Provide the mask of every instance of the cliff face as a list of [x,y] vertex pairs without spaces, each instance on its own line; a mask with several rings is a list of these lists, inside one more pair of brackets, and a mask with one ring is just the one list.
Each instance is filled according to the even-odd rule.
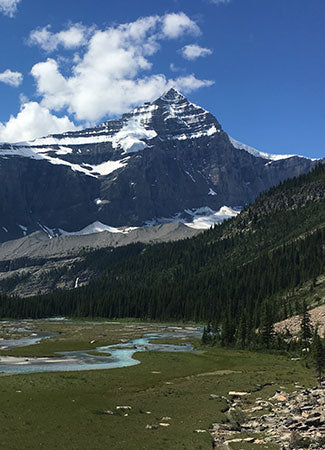
[[91,217],[96,215],[96,208],[93,199],[99,191],[99,184],[97,179],[87,177],[61,165],[53,165],[41,160],[34,160],[27,158],[13,157],[4,160],[0,158],[0,176],[1,180],[0,195],[0,225],[3,233],[13,236],[22,236],[23,232],[28,233],[45,225],[52,225],[56,223],[64,228],[72,223],[78,223],[81,215]]
[[254,200],[258,194],[283,180],[309,171],[317,163],[309,159],[295,156],[282,159],[256,152],[252,154],[238,147],[222,129],[220,124],[210,113],[191,103],[176,90],[172,89],[156,101],[135,109],[118,120],[106,122],[95,128],[42,138],[23,145],[0,145],[0,241],[10,240],[41,229],[76,231],[96,221],[113,226],[136,226],[165,217],[186,214],[185,210],[207,207],[217,211],[221,206],[242,206]]

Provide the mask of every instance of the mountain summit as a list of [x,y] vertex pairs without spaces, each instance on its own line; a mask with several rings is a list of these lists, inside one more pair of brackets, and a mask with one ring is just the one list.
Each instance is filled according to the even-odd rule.
[[224,206],[240,207],[254,200],[259,193],[285,179],[308,171],[317,163],[309,159],[295,156],[279,158],[257,151],[228,137],[215,117],[204,109],[188,101],[180,92],[173,88],[154,101],[146,103],[123,115],[120,119],[107,121],[97,127],[42,138],[23,144],[0,144],[0,242],[16,238],[40,229],[52,233],[61,230],[72,232],[83,228],[97,221],[115,227],[135,226],[162,221],[193,217],[198,211],[212,213]]

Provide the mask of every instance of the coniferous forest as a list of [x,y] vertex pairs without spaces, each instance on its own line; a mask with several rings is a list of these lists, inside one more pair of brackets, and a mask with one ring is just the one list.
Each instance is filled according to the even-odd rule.
[[216,328],[222,323],[222,338],[226,344],[236,339],[245,343],[249,338],[249,333],[256,328],[264,329],[267,340],[267,326],[298,311],[299,306],[290,304],[290,293],[309,280],[316,280],[325,270],[325,165],[319,165],[311,173],[289,180],[261,195],[253,205],[249,205],[235,218],[225,222],[191,239],[154,245],[136,244],[117,249],[108,248],[87,253],[87,264],[100,267],[101,275],[83,287],[67,291],[56,291],[51,294],[24,299],[2,295],[0,299],[0,316],[15,318],[38,318],[56,316],[122,318],[129,317],[152,320],[179,320],[212,322]]

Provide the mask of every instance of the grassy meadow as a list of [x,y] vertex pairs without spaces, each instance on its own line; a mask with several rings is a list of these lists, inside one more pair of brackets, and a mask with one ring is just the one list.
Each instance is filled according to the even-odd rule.
[[[211,449],[211,438],[209,432],[198,432],[194,430],[208,430],[212,423],[225,420],[223,412],[227,403],[222,399],[209,400],[210,394],[227,395],[231,390],[252,392],[247,401],[252,402],[258,397],[267,398],[274,394],[276,389],[293,390],[295,381],[304,386],[310,386],[316,383],[312,371],[304,367],[300,361],[292,361],[285,357],[266,354],[207,347],[201,348],[198,341],[197,351],[193,353],[163,353],[153,352],[137,353],[134,357],[142,363],[128,368],[73,372],[64,372],[0,376],[0,427],[1,431],[0,448],[14,450],[35,448],[78,450],[82,449],[137,450],[188,450]],[[47,356],[55,354],[55,350],[95,349],[99,345],[119,342],[123,339],[139,336],[149,328],[152,332],[156,326],[131,326],[126,323],[120,324],[40,323],[36,327],[50,331],[60,331],[60,335],[36,345],[0,353],[21,356]],[[270,445],[234,444],[234,449],[259,448],[278,448]],[[120,410],[116,406],[130,406],[132,409]]]

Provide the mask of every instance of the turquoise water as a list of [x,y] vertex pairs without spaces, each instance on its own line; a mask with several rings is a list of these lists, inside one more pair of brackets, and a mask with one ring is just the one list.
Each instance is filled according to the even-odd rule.
[[[46,339],[53,337],[57,335],[57,333],[38,332],[36,333],[32,333],[32,335],[30,336],[24,337],[17,339],[11,339],[7,340],[3,339],[0,342],[0,350],[10,349],[18,347],[23,347],[31,345],[36,344],[41,341],[41,340]],[[23,329],[17,329],[14,331],[21,332],[25,332],[29,330]]]
[[[0,357],[0,372],[5,373],[20,374],[61,371],[71,371],[109,369],[125,367],[136,365],[141,363],[137,359],[133,357],[136,353],[148,351],[169,352],[193,352],[193,346],[185,342],[184,345],[158,344],[148,342],[157,339],[167,339],[199,337],[201,333],[200,327],[189,330],[183,329],[176,332],[147,333],[144,337],[133,339],[127,342],[111,345],[98,347],[92,351],[103,353],[108,353],[108,356],[92,355],[88,350],[80,351],[58,352],[58,357],[36,358]],[[37,335],[14,340],[1,341],[1,345],[9,348],[34,344],[41,340],[54,336],[48,333],[33,333]]]

